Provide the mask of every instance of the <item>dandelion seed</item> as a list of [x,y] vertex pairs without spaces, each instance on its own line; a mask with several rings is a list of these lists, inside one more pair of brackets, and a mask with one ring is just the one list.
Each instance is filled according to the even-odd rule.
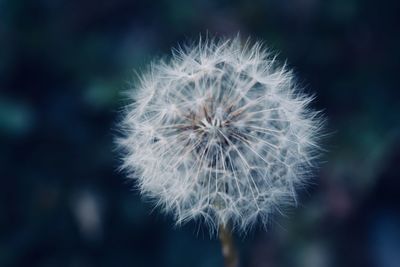
[[124,150],[123,167],[131,177],[136,179],[142,193],[155,200],[157,205],[175,216],[177,223],[182,223],[192,219],[202,219],[209,224],[211,232],[221,225],[231,224],[238,229],[245,231],[256,222],[266,225],[271,214],[282,205],[296,202],[296,188],[306,182],[318,151],[318,140],[321,124],[319,114],[308,107],[312,99],[298,88],[290,71],[282,65],[258,43],[252,45],[248,42],[242,45],[238,37],[231,40],[201,40],[195,45],[173,51],[172,59],[152,63],[147,72],[141,75],[141,80],[129,93],[133,103],[127,107],[122,124],[123,136],[119,140],[120,147]]

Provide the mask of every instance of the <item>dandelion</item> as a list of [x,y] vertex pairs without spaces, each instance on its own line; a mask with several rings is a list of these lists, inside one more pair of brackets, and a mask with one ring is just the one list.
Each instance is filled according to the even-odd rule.
[[296,189],[307,181],[319,148],[317,144],[321,123],[319,113],[310,109],[309,105],[313,98],[303,93],[294,80],[292,72],[278,62],[260,43],[240,42],[240,38],[217,40],[201,40],[196,44],[174,50],[171,59],[154,62],[145,73],[140,76],[140,82],[129,92],[132,102],[126,109],[122,123],[123,137],[119,139],[120,147],[124,150],[123,167],[131,178],[135,178],[142,194],[155,200],[156,205],[173,214],[178,224],[194,219],[201,219],[208,224],[212,232],[220,227],[225,232],[228,225],[244,232],[257,222],[266,225],[272,213],[287,203],[296,203]]

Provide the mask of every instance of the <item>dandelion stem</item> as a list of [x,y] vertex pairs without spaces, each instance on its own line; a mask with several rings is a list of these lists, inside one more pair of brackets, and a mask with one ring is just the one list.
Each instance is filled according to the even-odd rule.
[[238,259],[238,255],[230,229],[225,225],[221,224],[219,228],[219,238],[221,242],[223,257],[224,257],[225,267],[238,267],[239,260]]

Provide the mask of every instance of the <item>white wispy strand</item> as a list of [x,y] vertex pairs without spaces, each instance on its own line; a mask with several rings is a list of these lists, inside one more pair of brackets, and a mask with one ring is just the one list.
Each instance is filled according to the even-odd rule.
[[151,64],[148,70],[140,76],[140,81],[129,92],[132,102],[127,108],[121,127],[124,135],[117,141],[124,152],[123,167],[128,173],[130,178],[135,178],[142,193],[155,200],[157,205],[174,215],[178,224],[191,219],[204,219],[210,226],[211,231],[216,230],[218,225],[232,224],[236,228],[245,231],[258,221],[265,225],[271,214],[284,204],[295,203],[297,187],[306,182],[319,148],[317,142],[320,135],[321,121],[319,114],[308,107],[313,98],[298,89],[291,72],[282,65],[258,43],[242,42],[238,38],[221,40],[201,40],[196,44],[174,50],[170,61],[160,60]]

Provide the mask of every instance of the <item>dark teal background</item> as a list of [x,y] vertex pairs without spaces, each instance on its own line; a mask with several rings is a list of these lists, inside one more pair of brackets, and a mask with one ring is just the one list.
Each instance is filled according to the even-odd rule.
[[238,239],[243,267],[296,266],[303,267],[391,267],[400,266],[400,52],[400,5],[398,1],[349,0],[211,1],[166,0],[162,1],[99,0],[0,0],[0,266],[65,266],[72,267],[131,266],[200,267],[223,266],[218,240],[208,238],[207,229],[191,224],[175,229],[172,218],[162,215],[139,197],[132,184],[117,170],[119,163],[113,142],[119,111],[125,102],[122,93],[133,78],[132,69],[141,70],[152,58],[170,54],[170,48],[184,41],[197,39],[200,33],[216,36],[235,36],[238,30],[244,38],[249,36],[263,41],[293,68],[300,82],[307,90],[318,95],[312,107],[323,110],[327,118],[327,135],[323,145],[328,151],[311,185],[301,192],[298,207],[285,210],[285,216],[274,217],[268,230],[256,229]]

